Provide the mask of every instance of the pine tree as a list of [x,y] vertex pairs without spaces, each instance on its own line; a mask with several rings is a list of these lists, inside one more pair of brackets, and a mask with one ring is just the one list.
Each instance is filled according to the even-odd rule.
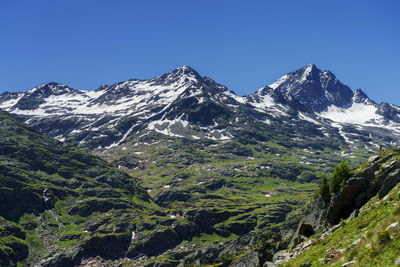
[[329,199],[329,191],[330,193],[329,187],[328,180],[326,175],[323,175],[320,186],[319,185],[318,195],[321,196],[322,199],[326,201]]
[[351,172],[350,167],[346,161],[343,161],[336,165],[336,166],[331,178],[330,184],[329,188],[331,193],[335,193],[343,186],[345,181],[351,176]]

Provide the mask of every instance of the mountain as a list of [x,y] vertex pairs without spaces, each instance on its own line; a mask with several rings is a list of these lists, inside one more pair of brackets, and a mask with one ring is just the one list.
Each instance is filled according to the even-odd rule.
[[[124,222],[126,213],[130,208],[122,208],[113,221],[99,221],[99,225],[129,233],[134,229],[136,238],[115,247],[122,248],[120,256],[104,254],[101,249],[87,254],[82,262],[104,264],[116,263],[137,266],[162,263],[168,265],[234,263],[253,247],[260,249],[247,256],[262,262],[273,257],[260,252],[287,247],[287,243],[277,240],[285,218],[296,208],[303,207],[315,190],[324,174],[332,172],[336,164],[345,159],[352,165],[361,163],[380,148],[399,144],[398,107],[388,104],[377,104],[360,90],[353,91],[341,83],[330,73],[309,65],[248,96],[241,97],[209,78],[203,77],[190,67],[184,66],[164,75],[148,80],[131,80],[101,87],[94,91],[76,90],[57,83],[43,84],[24,93],[5,93],[0,96],[0,107],[36,130],[65,143],[64,147],[77,146],[106,160],[126,176],[122,182],[136,181],[153,200],[144,201],[146,207],[139,221],[134,221],[118,228],[117,220]],[[85,239],[72,237],[78,243],[65,253],[58,252],[53,259],[48,250],[41,259],[49,264],[66,260],[76,260]],[[136,212],[131,193],[125,192],[119,196]],[[102,179],[99,184],[87,183],[94,196],[104,184]],[[83,230],[87,219],[78,222],[71,220]],[[87,205],[83,204],[75,210],[85,212]],[[78,188],[78,201],[84,200]],[[64,206],[72,208],[71,203],[61,202]],[[99,217],[106,216],[107,212],[98,212]],[[66,214],[62,209],[58,209],[56,214]],[[94,231],[93,236],[104,234]],[[38,144],[32,144],[32,152]]]
[[285,75],[272,84],[260,89],[249,98],[259,98],[262,96],[269,98],[269,102],[274,102],[284,104],[292,101],[300,104],[310,113],[314,113],[321,118],[326,118],[336,122],[363,125],[386,127],[394,126],[398,128],[398,107],[384,103],[378,105],[373,101],[360,89],[353,91],[347,86],[341,83],[330,71],[320,70],[314,65],[310,64],[300,69]]
[[[329,201],[319,198],[288,215],[295,202],[304,203],[302,199],[308,199],[303,187],[312,192],[315,187],[310,183],[300,183],[268,177],[270,168],[282,167],[291,157],[283,158],[277,157],[279,164],[266,163],[267,157],[254,153],[255,159],[249,159],[245,145],[231,161],[219,143],[217,152],[213,146],[205,149],[211,154],[197,154],[198,158],[218,153],[205,165],[187,163],[186,167],[170,174],[178,180],[191,180],[192,187],[181,190],[173,178],[162,175],[160,179],[167,179],[173,189],[159,192],[153,199],[161,206],[156,205],[139,183],[140,179],[134,178],[82,150],[74,148],[42,135],[6,113],[0,113],[0,263],[3,266],[29,265],[52,266],[121,266],[145,266],[160,264],[174,266],[189,264],[217,264],[223,266],[258,266],[289,261],[285,266],[295,266],[308,262],[319,264],[330,264],[338,262],[367,263],[391,265],[398,259],[398,231],[399,157],[399,149],[387,149],[352,170],[352,176],[347,179],[338,191],[333,193]],[[170,165],[157,168],[145,168],[146,176],[155,171],[171,171]],[[332,159],[333,154],[319,152],[318,157],[326,162]],[[182,147],[195,150],[200,144],[186,144]],[[325,227],[351,215],[348,220],[337,225]],[[181,138],[177,138],[175,144],[178,148]],[[290,244],[286,241],[288,236],[293,240]],[[288,246],[293,245],[293,249],[285,250]],[[164,159],[157,156],[160,164]],[[199,174],[194,178],[191,171]],[[198,177],[202,182],[195,182]]]
[[[272,84],[264,87],[246,97],[239,97],[225,87],[206,77],[202,77],[192,68],[184,66],[164,75],[148,80],[138,80],[134,79],[110,85],[103,85],[95,91],[76,90],[64,85],[56,83],[43,84],[24,93],[4,93],[0,95],[0,108],[11,113],[18,115],[30,125],[44,133],[57,139],[92,149],[113,147],[122,144],[129,136],[157,132],[165,135],[193,139],[232,140],[242,135],[243,124],[252,121],[259,124],[285,123],[290,124],[292,120],[311,122],[316,131],[325,135],[335,131],[335,136],[350,145],[366,137],[365,144],[391,143],[396,144],[399,140],[400,107],[386,103],[376,104],[360,89],[354,91],[339,81],[332,72],[320,70],[312,64],[285,75]],[[294,127],[293,131],[300,131]]]
[[237,96],[225,87],[208,78],[203,78],[194,70],[186,65],[172,72],[150,80],[130,80],[109,86],[102,86],[95,91],[78,91],[61,84],[51,83],[39,86],[23,94],[13,93],[2,93],[0,108],[23,117],[29,124],[47,134],[61,140],[73,140],[77,143],[84,144],[88,142],[95,147],[107,147],[121,143],[132,133],[145,129],[153,130],[174,136],[197,137],[183,133],[185,128],[188,123],[202,127],[207,127],[207,131],[200,136],[210,138],[221,139],[225,138],[213,123],[218,117],[231,113],[235,106],[239,105]]
[[344,107],[351,105],[354,92],[347,86],[343,84],[329,71],[323,71],[318,69],[313,63],[300,69],[285,75],[272,84],[264,88],[263,90],[274,99],[280,100],[278,99],[281,97],[288,100],[296,100],[307,108],[312,111],[319,112],[326,110],[329,106]]

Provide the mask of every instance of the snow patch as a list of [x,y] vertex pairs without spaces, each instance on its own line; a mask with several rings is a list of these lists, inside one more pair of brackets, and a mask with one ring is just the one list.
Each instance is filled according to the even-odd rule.
[[299,112],[299,118],[306,121],[310,122],[314,124],[320,125],[321,123],[301,112]]
[[273,83],[269,85],[270,88],[275,89],[285,82],[289,79],[289,75],[287,74],[283,76],[279,79]]
[[361,124],[366,124],[368,121],[381,119],[380,115],[376,114],[377,109],[375,106],[362,103],[353,103],[352,106],[346,109],[342,108],[332,105],[328,107],[327,111],[319,113],[319,116],[329,119],[333,121],[342,123]]

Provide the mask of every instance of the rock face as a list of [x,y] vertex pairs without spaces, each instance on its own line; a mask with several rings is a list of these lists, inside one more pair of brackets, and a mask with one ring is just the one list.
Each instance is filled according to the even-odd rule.
[[[393,200],[397,200],[398,190],[391,193],[391,197],[385,201],[385,197],[400,181],[400,148],[392,148],[380,151],[378,155],[371,157],[358,168],[353,171],[353,175],[348,179],[337,193],[332,195],[331,199],[325,200],[320,197],[309,203],[302,209],[290,214],[280,230],[279,238],[283,244],[279,250],[274,252],[273,259],[265,262],[263,266],[277,266],[295,258],[301,254],[306,253],[313,244],[329,238],[332,233],[343,226],[338,222],[343,219],[352,220],[359,216],[372,216],[367,212],[379,213],[379,205],[388,206],[392,201],[392,208],[397,207],[397,203],[393,204]],[[336,253],[342,254],[360,245],[366,237],[365,234],[362,235],[356,231],[358,237],[352,236],[353,240],[347,248],[333,251]],[[385,212],[382,216],[382,221],[398,220],[397,216],[393,210],[388,218]],[[386,231],[398,231],[398,222],[396,221],[391,224],[386,226]],[[361,223],[357,229],[362,229],[371,222],[361,220],[357,223]],[[381,200],[371,204],[370,199],[377,195]],[[328,254],[328,259],[324,261],[319,260],[320,264],[327,264],[332,256]],[[307,240],[311,235],[318,233],[316,240]],[[311,266],[310,262],[303,262],[301,266]],[[355,262],[351,261],[343,265],[355,264]],[[368,202],[367,208],[361,208]],[[354,227],[353,223],[350,227]],[[348,238],[348,236],[342,238]]]
[[281,242],[287,246],[295,246],[310,236],[323,230],[327,225],[326,214],[327,216],[327,208],[329,207],[329,203],[321,199],[318,199],[307,204],[305,208],[298,212],[295,217],[289,218],[285,221],[285,226],[281,230]]
[[[400,162],[397,158],[400,152],[400,149],[388,149],[381,152],[376,156],[370,157],[362,166],[355,170],[355,174],[348,179],[337,193],[333,195],[327,202],[319,198],[307,204],[306,208],[302,212],[297,215],[300,219],[295,223],[297,231],[292,232],[286,228],[283,232],[288,232],[287,236],[293,236],[292,241],[296,244],[303,239],[298,237],[308,237],[313,234],[322,230],[329,224],[333,225],[338,223],[342,219],[346,219],[352,214],[356,216],[359,209],[374,196],[378,194],[379,198],[383,198],[396,184],[400,182]],[[296,221],[293,218],[285,223],[289,225],[291,221]],[[292,225],[289,229],[294,229]],[[282,238],[285,239],[285,234]]]
[[266,91],[274,98],[278,98],[282,96],[288,99],[294,99],[312,111],[320,112],[326,110],[331,105],[339,107],[344,107],[351,104],[354,93],[349,87],[343,84],[329,71],[320,71],[313,63],[300,69],[287,74],[272,84],[266,87]]
[[368,200],[377,194],[382,198],[400,181],[400,162],[396,160],[396,156],[400,152],[398,149],[384,150],[376,157],[371,158],[368,162],[368,166],[363,169],[357,169],[358,173],[348,179],[338,193],[332,198],[327,215],[327,221],[331,224],[336,224],[341,219],[347,218],[353,211],[353,210],[361,208]]
[[163,191],[157,195],[153,198],[154,202],[161,206],[165,206],[175,201],[187,201],[190,197],[190,195],[175,190],[172,190],[168,191]]

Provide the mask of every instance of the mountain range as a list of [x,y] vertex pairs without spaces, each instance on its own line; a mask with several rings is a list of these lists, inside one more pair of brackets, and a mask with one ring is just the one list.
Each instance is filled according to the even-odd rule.
[[[312,64],[288,74],[247,96],[238,96],[227,88],[185,66],[150,80],[131,80],[101,87],[94,91],[77,90],[58,83],[47,83],[21,93],[4,93],[0,95],[0,200],[0,264],[4,265],[81,266],[199,266],[216,264],[220,266],[271,266],[291,259],[307,244],[307,238],[324,229],[327,224],[335,224],[373,198],[378,191],[382,198],[398,181],[398,150],[380,150],[400,144],[400,107],[385,103],[377,104],[360,89],[353,90],[339,81],[331,72],[320,70]],[[329,195],[330,203],[320,198],[306,205],[317,189],[322,177],[329,175],[342,160],[349,162],[353,178],[346,180],[342,189]],[[369,158],[379,150],[379,155]]]
[[[23,93],[12,93],[6,92],[0,95],[0,108],[20,117],[30,125],[48,135],[60,140],[91,148],[109,148],[123,143],[132,135],[142,135],[154,130],[165,135],[192,139],[229,140],[241,135],[246,123],[252,122],[266,125],[285,124],[290,125],[293,120],[309,124],[321,135],[332,135],[348,145],[356,143],[375,144],[382,143],[399,144],[400,107],[386,103],[377,104],[360,89],[354,91],[342,83],[329,71],[320,70],[312,63],[298,70],[288,73],[273,83],[258,90],[252,94],[242,97],[237,95],[224,86],[207,77],[202,77],[193,69],[187,66],[180,67],[170,73],[148,80],[133,79],[111,85],[103,85],[94,91],[76,90],[65,85],[57,83],[46,83]],[[293,126],[293,131],[298,132],[302,130]]]

